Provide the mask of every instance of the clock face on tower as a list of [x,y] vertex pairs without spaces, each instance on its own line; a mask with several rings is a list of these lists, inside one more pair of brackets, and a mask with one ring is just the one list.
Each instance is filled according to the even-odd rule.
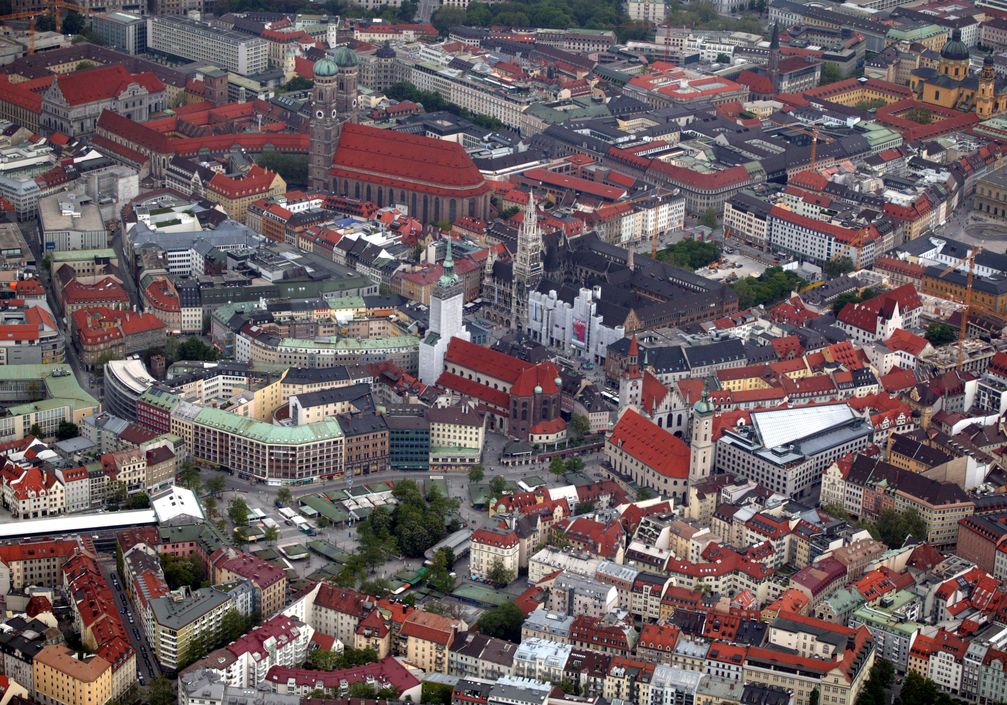
[[319,109],[316,113],[316,117],[321,119],[322,118],[324,117],[324,111],[320,110]]
[[338,115],[338,111],[335,109],[334,108],[331,112],[331,116],[335,119]]

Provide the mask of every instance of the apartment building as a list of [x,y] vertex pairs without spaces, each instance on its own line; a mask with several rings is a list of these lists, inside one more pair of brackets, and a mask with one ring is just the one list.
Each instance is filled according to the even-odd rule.
[[286,594],[287,579],[284,571],[258,557],[229,548],[222,548],[210,556],[214,584],[226,583],[233,580],[246,579],[252,582],[257,593],[257,611],[264,617],[268,617],[278,612],[283,607]]
[[107,702],[112,699],[112,665],[98,655],[82,655],[63,645],[48,645],[38,653],[33,662],[34,697],[44,705],[95,705]]
[[149,49],[190,60],[207,62],[221,69],[247,77],[265,71],[268,65],[268,42],[256,36],[239,32],[221,29],[198,21],[182,17],[155,16],[147,18],[147,41]]
[[226,593],[215,588],[201,588],[194,591],[182,590],[151,600],[149,604],[151,613],[149,640],[154,651],[155,658],[165,669],[174,670],[192,660],[195,645],[215,640],[220,631],[223,615],[234,609],[231,597]]
[[512,580],[517,578],[519,569],[520,541],[514,531],[493,530],[489,529],[477,529],[472,535],[470,542],[470,573],[474,579],[490,581],[490,574],[498,567],[510,574]]
[[449,662],[449,650],[457,633],[467,629],[467,625],[459,619],[451,618],[417,609],[407,617],[401,628],[401,634],[406,640],[406,660],[427,672],[447,673]]

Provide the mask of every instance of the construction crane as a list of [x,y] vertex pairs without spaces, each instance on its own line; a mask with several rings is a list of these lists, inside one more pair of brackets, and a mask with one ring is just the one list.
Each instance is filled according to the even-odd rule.
[[780,126],[811,137],[811,148],[809,168],[814,171],[817,163],[817,145],[820,134],[820,129],[818,124],[812,124],[809,129],[801,127],[792,123],[785,123],[770,117],[770,121]]
[[977,257],[984,249],[984,243],[982,243],[964,257],[960,258],[959,263],[948,266],[937,276],[941,278],[958,269],[961,265],[968,264],[966,279],[966,284],[963,302],[964,306],[961,317],[958,339],[958,349],[956,369],[960,371],[964,360],[964,342],[967,336],[967,327],[970,310],[973,306],[972,301],[975,261]]
[[92,10],[83,6],[61,0],[46,0],[45,5],[34,10],[15,13],[0,16],[0,22],[9,21],[28,20],[29,24],[27,33],[28,39],[28,54],[35,54],[35,25],[37,17],[52,13],[54,18],[56,31],[61,33],[62,29],[63,10],[74,11],[89,16],[95,14]]

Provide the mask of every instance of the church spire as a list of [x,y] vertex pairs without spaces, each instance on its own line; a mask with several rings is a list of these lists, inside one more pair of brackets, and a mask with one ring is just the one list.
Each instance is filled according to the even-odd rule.
[[452,239],[449,232],[447,238],[446,249],[446,253],[443,265],[443,273],[439,280],[440,285],[444,287],[450,286],[456,282],[458,278],[454,271],[454,266],[452,250]]
[[769,49],[768,70],[768,74],[774,93],[779,92],[780,88],[779,83],[779,67],[780,53],[779,30],[779,23],[778,21],[773,24],[773,30]]
[[543,244],[533,192],[529,192],[528,202],[524,210],[523,218],[517,233],[517,244],[512,271],[511,310],[512,319],[511,325],[520,331],[525,329],[529,293],[537,288],[543,276],[543,265],[542,256]]

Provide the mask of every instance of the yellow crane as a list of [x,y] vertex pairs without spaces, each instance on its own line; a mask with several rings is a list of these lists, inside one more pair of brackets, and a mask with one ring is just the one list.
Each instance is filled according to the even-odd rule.
[[89,16],[95,13],[91,10],[82,6],[62,0],[47,0],[43,6],[34,10],[18,12],[0,16],[0,23],[6,21],[29,20],[28,33],[28,54],[35,54],[35,23],[38,16],[49,14],[53,14],[56,31],[61,33],[62,29],[63,10],[74,11]]
[[964,359],[964,341],[967,336],[967,327],[970,310],[973,306],[972,300],[975,262],[976,258],[984,249],[984,243],[982,243],[964,257],[960,258],[958,263],[949,266],[938,275],[941,279],[964,264],[968,264],[966,279],[966,285],[963,300],[964,308],[961,316],[958,340],[957,369],[961,370]]

